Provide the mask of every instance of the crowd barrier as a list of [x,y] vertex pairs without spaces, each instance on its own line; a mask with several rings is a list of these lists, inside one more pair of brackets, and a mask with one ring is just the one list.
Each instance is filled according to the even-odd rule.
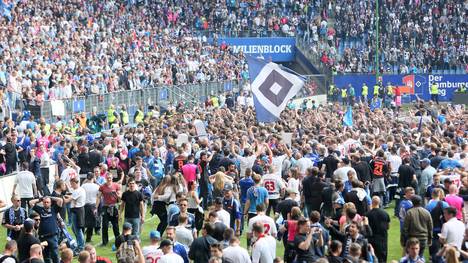
[[71,118],[74,113],[85,112],[91,113],[94,109],[97,113],[106,113],[111,104],[118,108],[125,104],[131,120],[133,115],[141,105],[145,110],[148,105],[158,105],[164,107],[182,102],[189,107],[193,107],[202,103],[210,96],[217,96],[222,93],[230,91],[236,93],[241,90],[242,83],[235,81],[227,81],[225,82],[211,82],[199,84],[187,85],[158,86],[137,90],[131,90],[114,92],[100,95],[93,95],[68,99],[49,101],[45,101],[40,109],[40,116],[49,121],[53,121],[54,116],[62,116],[65,120]]

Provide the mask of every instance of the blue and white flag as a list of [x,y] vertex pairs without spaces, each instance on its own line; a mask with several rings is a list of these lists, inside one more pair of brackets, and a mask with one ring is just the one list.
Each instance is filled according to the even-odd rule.
[[348,127],[352,127],[353,125],[352,108],[351,106],[348,106],[348,108],[344,115],[343,121],[343,125]]
[[303,86],[304,84],[304,78],[290,71],[279,65],[272,62],[268,63],[262,59],[247,57],[249,69],[249,73],[251,82],[251,89],[253,93],[254,103],[258,123],[259,122],[274,122],[278,120],[282,111],[284,110],[289,100],[294,97]]

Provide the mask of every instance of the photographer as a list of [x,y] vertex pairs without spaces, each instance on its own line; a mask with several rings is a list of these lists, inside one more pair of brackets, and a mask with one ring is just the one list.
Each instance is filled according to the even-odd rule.
[[316,248],[324,246],[322,231],[321,227],[311,227],[309,222],[306,218],[302,217],[297,221],[298,233],[294,240],[295,249],[297,254],[295,262],[301,263],[306,262],[313,262],[319,259],[321,257],[316,254]]
[[[41,222],[39,226],[39,238],[41,242],[47,241],[47,245],[44,250],[44,258],[46,262],[59,263],[58,246],[58,233],[59,227],[64,226],[63,221],[58,212],[52,204],[52,200],[56,202],[57,206],[61,207],[63,203],[63,198],[51,197],[47,196],[45,197],[31,200],[29,203],[33,210],[39,214],[41,218]],[[42,202],[43,206],[39,206],[37,205]]]

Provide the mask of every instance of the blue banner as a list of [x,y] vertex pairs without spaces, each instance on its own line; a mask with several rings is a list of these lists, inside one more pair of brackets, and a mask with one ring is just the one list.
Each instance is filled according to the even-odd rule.
[[[416,94],[421,99],[426,101],[430,100],[429,90],[432,84],[435,83],[439,86],[439,101],[451,101],[453,96],[454,91],[462,85],[468,86],[468,75],[459,75],[423,74],[412,74],[410,75],[385,75],[381,76],[383,85],[387,86],[390,82],[392,86],[400,86],[403,93],[402,95],[410,95],[414,98]],[[373,87],[376,83],[376,79],[375,75],[354,74],[352,75],[342,75],[334,76],[334,82],[335,86],[341,89],[346,87],[350,84],[355,88],[356,96],[361,96],[362,87],[365,82],[369,89],[369,98],[372,98],[373,94]]]
[[281,62],[289,62],[294,60],[296,51],[295,38],[282,37],[268,38],[222,38],[222,37],[218,39],[218,45],[226,45],[232,48],[235,54],[241,51],[245,54],[250,55],[255,57],[259,56],[263,57],[266,61]]

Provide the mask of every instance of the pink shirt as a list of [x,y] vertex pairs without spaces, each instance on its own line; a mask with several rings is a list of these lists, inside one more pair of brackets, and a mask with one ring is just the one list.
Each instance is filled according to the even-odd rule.
[[463,216],[462,214],[464,203],[463,198],[460,197],[456,195],[450,194],[445,197],[445,201],[452,207],[456,208],[457,209],[457,213],[456,218],[460,220],[462,220]]
[[189,164],[185,164],[182,168],[182,172],[186,182],[188,185],[188,182],[197,180],[196,179],[197,169],[197,165],[196,165],[192,163],[187,163]]

